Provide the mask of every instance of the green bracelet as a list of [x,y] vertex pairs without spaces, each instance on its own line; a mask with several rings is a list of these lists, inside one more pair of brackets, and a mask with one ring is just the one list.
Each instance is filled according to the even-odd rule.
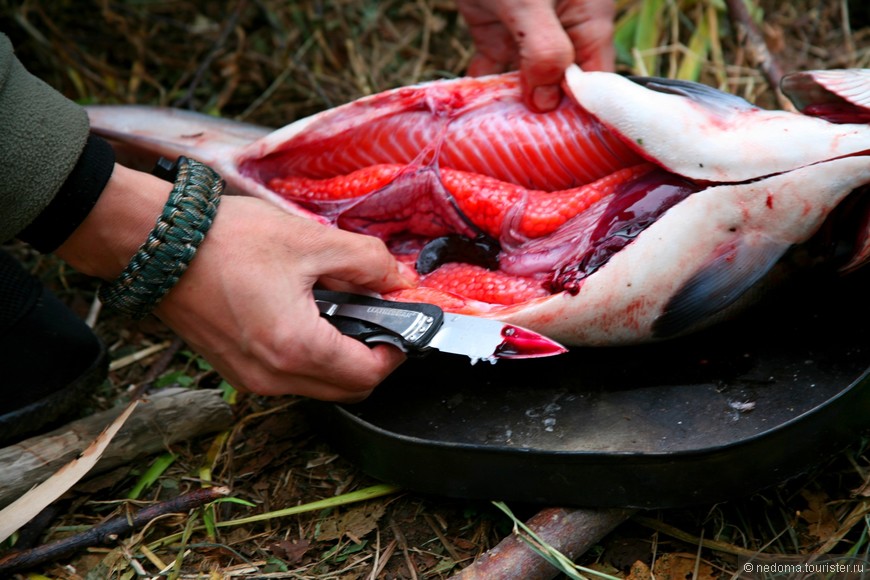
[[99,290],[99,297],[103,304],[136,319],[141,319],[151,312],[175,284],[188,267],[211,225],[216,213],[224,183],[216,172],[206,165],[181,156],[177,163],[178,171],[172,191],[160,217],[145,243],[140,247],[120,276],[110,284],[101,286]]

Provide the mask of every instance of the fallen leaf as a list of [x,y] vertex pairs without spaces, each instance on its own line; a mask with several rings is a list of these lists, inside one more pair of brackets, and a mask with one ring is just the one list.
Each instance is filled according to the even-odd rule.
[[362,538],[376,528],[378,520],[383,516],[385,509],[385,504],[381,502],[369,502],[353,508],[341,514],[327,518],[320,523],[319,530],[316,535],[316,539],[320,541],[327,541],[339,539],[346,535],[353,538]]
[[652,573],[649,567],[642,561],[638,560],[630,567],[629,574],[625,580],[652,580]]
[[[696,554],[684,553],[669,553],[663,555],[655,561],[652,572],[656,580],[684,580],[687,578],[695,578],[698,580],[715,580],[719,577],[714,573],[713,567],[704,561],[698,562]],[[697,566],[697,575],[695,575],[696,564]]]
[[822,491],[817,492],[807,489],[803,489],[800,494],[807,502],[807,508],[799,512],[798,516],[808,524],[807,531],[808,535],[820,541],[825,541],[837,532],[839,525],[836,519],[833,515],[828,507],[828,496]]
[[282,540],[272,543],[268,548],[271,553],[288,564],[295,564],[299,562],[310,547],[310,541],[302,539],[293,541],[287,540]]

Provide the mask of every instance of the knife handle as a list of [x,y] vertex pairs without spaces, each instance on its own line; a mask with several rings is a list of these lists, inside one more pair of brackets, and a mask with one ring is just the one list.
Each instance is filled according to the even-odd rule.
[[361,295],[325,290],[314,290],[315,301],[321,314],[325,318],[344,334],[370,344],[382,342],[394,345],[407,353],[422,353],[443,323],[443,311],[438,306],[424,303],[410,303],[390,301]]

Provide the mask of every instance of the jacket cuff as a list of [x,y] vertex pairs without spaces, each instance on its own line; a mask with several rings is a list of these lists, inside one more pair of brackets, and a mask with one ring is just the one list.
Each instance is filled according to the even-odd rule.
[[73,170],[52,201],[35,220],[19,233],[18,238],[26,242],[42,253],[49,253],[57,249],[85,219],[95,205],[113,172],[115,158],[113,149],[107,141],[95,135],[90,135],[84,149]]

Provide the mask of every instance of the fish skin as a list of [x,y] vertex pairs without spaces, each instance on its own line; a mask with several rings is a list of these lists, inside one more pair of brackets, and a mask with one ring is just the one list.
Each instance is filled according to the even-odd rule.
[[[565,138],[550,148],[554,166],[565,166],[562,157],[573,145],[588,152],[583,179],[595,179],[596,163],[602,176],[644,159],[698,184],[698,191],[677,203],[578,285],[575,291],[544,295],[526,288],[528,300],[513,305],[498,305],[424,287],[395,294],[389,298],[438,302],[453,311],[495,318],[536,330],[564,343],[574,345],[618,345],[658,340],[691,332],[714,322],[739,303],[748,290],[763,280],[788,249],[808,241],[849,193],[870,182],[870,127],[855,123],[835,124],[819,118],[780,111],[768,111],[712,89],[657,79],[642,85],[610,73],[583,72],[573,65],[565,74],[566,98],[556,115],[580,113],[583,141]],[[408,142],[437,142],[454,123],[489,107],[524,114],[513,104],[521,102],[515,75],[443,81],[388,91],[303,119],[276,131],[248,126],[233,130],[233,123],[186,112],[182,122],[170,120],[172,111],[141,107],[88,107],[94,131],[162,156],[189,155],[214,166],[227,179],[230,190],[271,200],[291,212],[326,223],[330,221],[282,197],[264,185],[280,171],[281,159],[291,145],[298,150],[318,148],[318,139],[332,139],[369,123],[406,119],[390,126],[394,132],[405,123],[410,134],[387,146],[401,149]],[[468,162],[491,168],[507,142],[528,139],[530,149],[518,148],[516,168],[534,165],[542,134],[518,116],[510,139]],[[851,95],[863,95],[860,74],[820,74],[826,91],[808,90],[802,93],[812,107],[813,95],[827,95],[838,86],[848,86]],[[443,146],[423,150],[403,160],[430,172],[446,159]],[[862,231],[849,269],[870,259],[870,236]],[[582,185],[566,182],[572,171],[552,171],[559,188]],[[536,171],[523,186],[540,186],[546,172]],[[463,134],[467,140],[488,129],[480,125]],[[802,73],[800,87],[811,86],[814,73]],[[536,120],[543,126],[561,118],[542,115]],[[487,284],[501,284],[495,274]],[[519,235],[516,252],[526,241]],[[515,168],[503,169],[508,179]],[[572,234],[556,231],[568,240]],[[316,168],[307,177],[318,177]]]
[[[836,125],[817,118],[790,113],[737,105],[733,95],[701,100],[646,89],[624,77],[608,73],[582,72],[576,66],[566,70],[565,84],[574,99],[611,130],[620,135],[646,158],[676,174],[696,180],[718,183],[733,183],[785,172],[826,160],[870,152],[870,127],[863,125]],[[715,144],[715,149],[699,147],[699,143]],[[614,107],[613,96],[619,94],[619,107]]]
[[[655,326],[675,296],[679,295],[695,276],[706,272],[728,246],[758,248],[770,257],[780,255],[793,245],[806,241],[818,228],[831,208],[856,187],[870,181],[870,161],[854,157],[831,161],[745,184],[714,186],[692,195],[666,213],[623,250],[614,255],[606,265],[587,279],[576,296],[560,294],[499,313],[517,325],[539,324],[551,336],[572,339],[572,344],[593,345],[614,345],[644,342],[664,337],[656,333]],[[702,328],[708,319],[698,318],[682,325],[681,334]],[[742,273],[736,272],[725,282],[740,283],[746,279]],[[772,191],[775,198],[771,209],[766,198]]]
[[109,140],[120,154],[118,159],[134,168],[150,171],[161,156],[171,160],[183,155],[207,164],[216,170],[226,182],[225,193],[255,196],[269,200],[289,212],[323,223],[328,221],[284,199],[247,175],[242,175],[238,170],[239,155],[242,150],[273,133],[275,129],[221,118],[193,111],[164,107],[141,105],[87,105],[86,109],[90,120],[91,131]]

